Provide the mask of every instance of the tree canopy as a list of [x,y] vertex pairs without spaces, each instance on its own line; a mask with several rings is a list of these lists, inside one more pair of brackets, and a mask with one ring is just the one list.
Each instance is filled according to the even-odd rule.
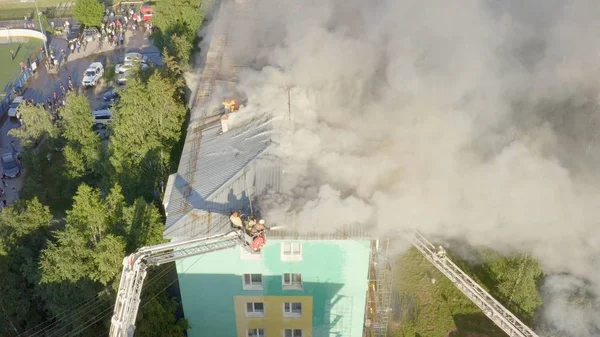
[[542,277],[543,273],[537,261],[528,255],[524,254],[516,254],[505,257],[503,257],[492,251],[487,250],[482,253],[485,259],[485,266],[495,281],[495,285],[492,289],[492,293],[503,301],[509,310],[527,320],[532,319],[537,308],[542,305],[542,299],[538,289],[538,281]]
[[[180,79],[171,77],[177,70],[166,70],[151,73],[146,79],[136,78],[128,79],[128,86],[124,89],[115,115],[111,133],[112,139],[109,147],[110,153],[110,162],[116,174],[117,182],[123,186],[126,190],[139,191],[148,198],[155,196],[160,189],[160,182],[165,180],[169,173],[173,159],[170,154],[180,139],[186,114],[186,108],[181,98],[182,90],[182,83]],[[131,195],[125,193],[128,200],[133,200]]]
[[187,66],[190,61],[194,47],[198,42],[198,32],[205,16],[205,8],[201,6],[203,2],[202,0],[173,0],[157,2],[154,8],[154,12],[152,21],[157,30],[154,34],[154,39],[155,43],[160,50],[166,49],[170,55],[174,56],[181,65]]
[[99,1],[95,0],[77,0],[75,6],[73,10],[73,15],[76,20],[80,23],[87,27],[100,27],[104,16],[104,6]]
[[19,108],[23,124],[20,128],[10,129],[9,134],[19,139],[22,146],[31,146],[37,143],[46,137],[53,138],[57,136],[58,131],[55,125],[53,124],[51,116],[41,105],[21,105]]
[[68,93],[66,100],[66,106],[62,109],[61,114],[62,119],[60,124],[61,128],[61,133],[66,141],[63,150],[63,154],[65,158],[66,174],[72,178],[79,178],[97,168],[101,155],[101,143],[97,135],[92,130],[93,119],[88,99],[82,95],[77,95],[73,93]]
[[[23,161],[27,168],[18,202],[0,212],[0,273],[3,277],[0,287],[3,297],[0,319],[8,324],[0,334],[8,336],[27,335],[96,335],[105,334],[119,280],[123,258],[140,247],[164,242],[162,236],[164,219],[160,209],[161,187],[171,171],[176,165],[187,112],[183,99],[182,66],[165,53],[163,68],[154,67],[133,73],[121,94],[121,101],[115,108],[108,145],[100,140],[92,129],[93,122],[89,103],[86,96],[68,93],[65,106],[59,112],[60,119],[54,124],[49,113],[40,107],[22,106],[20,110],[25,126],[10,132],[22,140]],[[137,327],[141,334],[151,336],[184,336],[187,322],[173,315],[180,302],[166,290],[177,278],[172,263],[148,272],[159,277],[143,291]],[[85,309],[74,309],[83,304]]]

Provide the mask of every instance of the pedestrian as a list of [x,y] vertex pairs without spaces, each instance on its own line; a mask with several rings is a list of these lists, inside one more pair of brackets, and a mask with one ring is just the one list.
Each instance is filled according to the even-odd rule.
[[76,46],[77,52],[78,53],[80,52],[81,44],[79,40],[76,42]]
[[66,93],[66,90],[63,84],[61,82],[60,87],[60,89],[63,95],[67,94]]
[[6,181],[8,178],[8,176],[4,173],[3,172],[1,178],[3,186],[4,187],[8,186],[7,185]]
[[66,53],[64,49],[62,49],[61,52],[61,54],[65,63],[67,63],[68,59],[68,55]]
[[87,46],[88,42],[87,39],[84,39],[83,42],[83,50],[85,53]]
[[24,72],[25,68],[24,62],[20,62],[20,66],[21,72]]
[[120,45],[123,46],[124,44],[124,34],[121,34],[119,38],[120,42]]
[[71,43],[70,46],[71,54],[74,53],[75,46],[74,43]]
[[3,198],[2,202],[3,200],[3,206],[5,207],[9,206],[7,204],[7,202],[6,198]]
[[54,91],[53,98],[54,96],[54,104],[57,104],[58,100],[58,95],[57,91]]
[[15,57],[14,51],[11,49],[10,52],[11,57],[11,61],[13,61]]

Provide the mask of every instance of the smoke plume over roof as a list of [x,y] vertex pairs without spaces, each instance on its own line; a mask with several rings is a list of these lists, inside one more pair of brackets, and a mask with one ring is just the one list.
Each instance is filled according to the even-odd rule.
[[[266,111],[275,115],[283,131],[275,151],[281,156],[285,171],[285,195],[267,201],[270,221],[316,229],[331,228],[354,221],[387,233],[416,228],[427,234],[461,238],[475,245],[485,245],[504,252],[523,249],[538,258],[546,272],[570,274],[548,279],[543,292],[549,296],[544,311],[557,328],[579,337],[600,336],[599,314],[584,314],[586,309],[569,310],[573,303],[558,296],[577,287],[576,276],[589,280],[588,291],[596,295],[600,290],[600,225],[599,165],[600,161],[599,75],[600,37],[598,27],[599,5],[598,1],[434,0],[407,1],[391,0],[259,0],[254,27],[238,27],[246,42],[235,46],[240,63],[251,63],[255,69],[242,72],[240,87],[248,96],[248,106],[242,109],[240,116]],[[290,91],[292,115],[288,115],[288,87]]]

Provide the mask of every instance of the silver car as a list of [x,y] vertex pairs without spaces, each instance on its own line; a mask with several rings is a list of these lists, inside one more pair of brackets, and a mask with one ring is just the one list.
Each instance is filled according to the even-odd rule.
[[17,177],[20,173],[20,168],[19,161],[15,155],[16,154],[10,153],[6,153],[1,156],[1,162],[4,173],[9,178],[13,178]]

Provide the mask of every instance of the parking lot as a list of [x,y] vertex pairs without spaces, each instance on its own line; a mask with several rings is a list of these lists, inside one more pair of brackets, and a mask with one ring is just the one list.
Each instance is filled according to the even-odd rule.
[[[136,32],[126,31],[125,46],[96,48],[96,41],[90,42],[85,51],[81,51],[70,56],[67,62],[61,62],[57,73],[48,72],[43,66],[38,67],[38,71],[30,80],[23,95],[26,100],[30,99],[37,103],[45,103],[49,98],[53,100],[55,93],[62,97],[61,85],[68,89],[68,79],[70,75],[75,90],[89,98],[92,110],[103,110],[109,108],[108,102],[101,99],[118,84],[106,82],[105,78],[92,88],[83,88],[82,82],[85,71],[93,62],[100,62],[103,66],[105,72],[110,71],[114,72],[114,66],[123,62],[125,55],[133,52],[142,54],[152,64],[162,65],[160,52],[153,46],[147,35],[140,31]],[[16,118],[10,118],[5,114],[0,120],[0,154],[11,153],[19,150],[18,140],[7,134],[12,129],[21,126]],[[7,180],[7,187],[2,187],[5,191],[5,196],[0,198],[5,198],[8,205],[12,204],[17,197],[22,184],[22,180],[27,168],[22,168],[22,173],[16,178]],[[60,51],[67,48],[67,40],[59,37],[52,40],[51,47],[55,51],[55,55],[60,55]],[[99,125],[96,129],[101,139],[106,140],[107,134],[105,126]]]

